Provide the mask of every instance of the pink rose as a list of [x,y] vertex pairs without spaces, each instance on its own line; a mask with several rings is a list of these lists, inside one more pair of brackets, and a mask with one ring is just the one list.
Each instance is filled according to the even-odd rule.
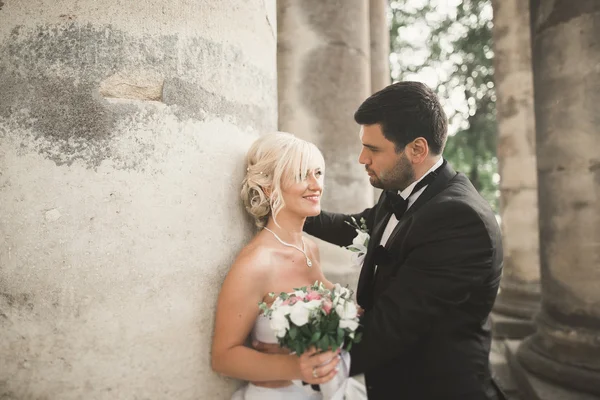
[[310,292],[309,292],[307,297],[306,297],[308,301],[316,300],[320,300],[321,299],[321,295],[317,292],[316,291],[312,291]]
[[326,315],[330,315],[329,314],[333,306],[331,301],[327,300],[324,300],[322,304],[322,307]]

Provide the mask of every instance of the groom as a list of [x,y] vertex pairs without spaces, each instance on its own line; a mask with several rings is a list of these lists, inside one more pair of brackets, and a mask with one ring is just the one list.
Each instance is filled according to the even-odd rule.
[[[361,127],[362,150],[358,161],[365,166],[372,185],[384,190],[376,206],[353,216],[358,220],[364,218],[371,235],[357,290],[357,301],[365,311],[362,318],[363,340],[351,350],[351,375],[364,373],[369,399],[443,400],[482,400],[503,398],[491,378],[488,361],[491,339],[490,314],[497,292],[502,270],[502,248],[500,231],[493,212],[464,174],[455,172],[442,156],[447,136],[447,119],[435,93],[419,82],[400,82],[389,86],[369,97],[356,111],[354,118]],[[350,245],[357,232],[344,221],[350,221],[350,215],[322,212],[319,216],[309,219],[304,227],[307,233],[339,246]]]

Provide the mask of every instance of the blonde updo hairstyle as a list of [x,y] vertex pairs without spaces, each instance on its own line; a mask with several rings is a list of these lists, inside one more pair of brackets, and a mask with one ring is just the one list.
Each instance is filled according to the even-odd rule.
[[246,175],[242,184],[241,197],[248,213],[254,218],[256,226],[260,228],[265,226],[270,216],[275,220],[277,215],[285,205],[282,195],[282,188],[294,182],[299,182],[304,179],[310,171],[319,168],[324,171],[324,162],[322,154],[314,144],[298,138],[291,134],[283,132],[279,132],[264,135],[255,141],[248,151],[246,158]]

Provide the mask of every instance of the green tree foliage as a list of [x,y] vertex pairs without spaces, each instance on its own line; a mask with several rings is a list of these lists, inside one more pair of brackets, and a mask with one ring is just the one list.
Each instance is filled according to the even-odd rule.
[[[493,78],[492,23],[491,0],[463,0],[453,8],[439,9],[440,1],[396,0],[390,2],[391,18],[390,30],[392,62],[392,80],[410,79],[416,74],[422,75],[424,71],[435,78],[437,90],[445,104],[454,135],[449,137],[444,155],[456,169],[467,174],[478,191],[489,201],[493,208],[497,211],[499,198],[496,150],[495,94]],[[422,40],[414,40],[417,32]]]

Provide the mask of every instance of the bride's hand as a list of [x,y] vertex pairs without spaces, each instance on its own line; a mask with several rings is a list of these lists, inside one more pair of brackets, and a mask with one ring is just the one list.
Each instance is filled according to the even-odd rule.
[[299,358],[299,366],[302,380],[310,384],[322,384],[327,382],[334,378],[337,372],[337,366],[340,359],[339,354],[340,350],[318,353],[316,348],[312,347],[301,355]]

